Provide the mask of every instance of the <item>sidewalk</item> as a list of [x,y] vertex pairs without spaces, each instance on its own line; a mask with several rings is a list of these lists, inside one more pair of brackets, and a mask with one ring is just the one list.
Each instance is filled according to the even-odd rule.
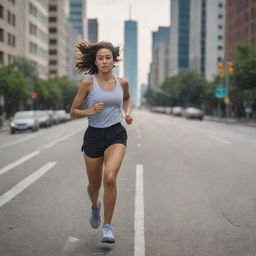
[[8,130],[10,129],[9,126],[10,121],[9,120],[5,120],[3,125],[4,126],[0,127],[0,132],[10,131]]
[[252,127],[256,127],[256,120],[252,121],[254,120],[239,119],[229,118],[220,118],[212,116],[210,116],[206,115],[205,117],[204,115],[204,120],[216,122],[220,122],[233,125],[240,125]]

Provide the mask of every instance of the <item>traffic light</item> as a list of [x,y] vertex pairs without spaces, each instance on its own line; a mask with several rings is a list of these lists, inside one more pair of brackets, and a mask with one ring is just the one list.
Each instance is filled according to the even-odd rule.
[[218,65],[219,71],[219,75],[220,77],[224,77],[224,65],[221,61]]
[[228,71],[229,75],[233,75],[234,73],[233,67],[233,63],[231,62],[229,62],[228,65]]

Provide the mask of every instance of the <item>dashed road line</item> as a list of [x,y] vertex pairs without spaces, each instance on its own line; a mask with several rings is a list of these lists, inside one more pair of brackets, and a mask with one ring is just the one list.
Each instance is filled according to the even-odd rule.
[[56,165],[56,162],[50,162],[45,165],[17,184],[12,188],[8,191],[4,193],[4,194],[0,196],[0,207],[1,207],[12,199],[20,193],[37,180],[43,175],[49,171],[52,167]]
[[143,182],[143,165],[141,164],[137,164],[136,169],[136,178],[135,199],[135,211],[134,236],[134,256],[145,256],[145,248],[144,227],[144,203]]
[[208,135],[208,137],[216,141],[226,144],[231,145],[232,143],[232,142],[219,137],[211,135]]

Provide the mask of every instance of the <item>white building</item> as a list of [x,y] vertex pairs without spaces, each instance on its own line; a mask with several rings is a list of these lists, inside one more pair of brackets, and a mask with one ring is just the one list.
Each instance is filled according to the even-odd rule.
[[11,64],[14,60],[17,55],[17,11],[18,13],[16,1],[11,0],[13,1],[0,0],[0,66],[5,65]]
[[48,42],[49,38],[48,33],[48,0],[24,0],[22,1],[15,1],[18,10],[17,15],[16,23],[17,27],[17,55],[25,58],[33,62],[37,69],[40,79],[48,79]]
[[61,77],[68,76],[68,18],[67,7],[68,3],[67,0],[51,0],[49,3],[49,77]]

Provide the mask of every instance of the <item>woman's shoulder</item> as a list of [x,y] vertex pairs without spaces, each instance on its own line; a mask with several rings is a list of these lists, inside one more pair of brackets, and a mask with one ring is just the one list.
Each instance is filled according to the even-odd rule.
[[81,86],[88,89],[92,89],[91,88],[93,85],[93,80],[92,76],[89,76],[85,78],[81,81]]
[[125,78],[121,77],[117,77],[120,83],[123,87],[127,87],[128,85],[128,80]]

